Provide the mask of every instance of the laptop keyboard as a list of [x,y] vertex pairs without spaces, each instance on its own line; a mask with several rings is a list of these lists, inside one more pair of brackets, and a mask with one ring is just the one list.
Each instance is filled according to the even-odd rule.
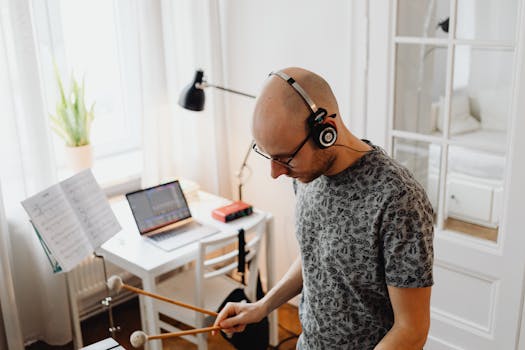
[[185,226],[174,230],[148,237],[150,239],[159,247],[164,250],[169,251],[197,241],[219,231],[211,226],[203,226],[196,223],[192,223]]
[[187,228],[186,227],[172,231],[165,231],[167,232],[157,234],[153,236],[149,237],[150,238],[157,242],[165,241],[165,240],[182,235],[188,232],[189,231],[194,229],[193,227],[189,227]]

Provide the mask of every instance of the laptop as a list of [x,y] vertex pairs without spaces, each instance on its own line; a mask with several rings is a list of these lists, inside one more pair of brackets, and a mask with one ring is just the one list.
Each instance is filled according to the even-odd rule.
[[170,251],[199,240],[218,232],[219,230],[213,227],[197,223],[192,217],[187,202],[180,185],[179,181],[173,181],[168,183],[125,194],[127,199],[140,234],[145,237],[154,245],[166,251]]

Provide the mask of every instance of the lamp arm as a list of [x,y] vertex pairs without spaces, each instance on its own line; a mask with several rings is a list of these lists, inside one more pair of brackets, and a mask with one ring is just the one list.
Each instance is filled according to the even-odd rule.
[[204,83],[198,84],[200,88],[209,86],[212,87],[222,90],[230,92],[241,95],[252,98],[256,98],[256,96],[235,90],[212,84],[211,84],[207,82],[202,82]]
[[[199,70],[193,83],[194,88],[203,90],[207,87],[213,87],[218,89],[236,94],[255,99],[256,96],[239,91],[227,88],[217,85],[206,82],[203,78],[203,71]],[[244,169],[247,168],[247,161],[251,150],[255,140],[252,140],[248,149],[244,157],[243,162],[241,166],[237,175],[239,182],[238,190],[239,192],[239,200],[242,200],[242,192],[243,182],[242,180]],[[202,101],[199,109],[195,110],[202,110],[202,104],[204,100],[202,96]],[[188,108],[186,107],[183,105],[184,108]]]
[[242,187],[243,185],[242,180],[242,176],[243,172],[247,165],[247,161],[252,148],[254,143],[253,139],[250,143],[249,147],[245,155],[237,176],[239,181],[238,192],[239,190],[239,200],[243,201],[242,200]]

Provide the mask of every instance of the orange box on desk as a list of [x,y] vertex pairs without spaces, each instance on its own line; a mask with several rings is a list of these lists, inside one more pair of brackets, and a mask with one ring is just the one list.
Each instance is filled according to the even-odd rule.
[[213,218],[223,222],[228,222],[241,217],[249,215],[253,213],[253,208],[250,204],[240,201],[237,201],[225,206],[217,208],[212,211],[212,216]]

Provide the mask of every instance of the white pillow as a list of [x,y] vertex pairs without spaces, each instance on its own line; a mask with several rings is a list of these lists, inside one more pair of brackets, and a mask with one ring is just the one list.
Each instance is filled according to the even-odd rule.
[[[465,116],[470,115],[470,111],[469,100],[468,96],[464,95],[453,95],[451,102],[451,120],[464,118]],[[439,102],[439,108],[440,112],[438,116],[437,127],[440,131],[443,126],[445,109],[445,99],[442,95]]]
[[493,89],[480,91],[478,94],[478,98],[482,128],[486,130],[506,131],[507,127],[507,120],[509,111],[510,99],[510,89],[506,88],[502,88],[498,89]]
[[477,119],[470,115],[466,115],[464,117],[451,120],[450,131],[450,135],[456,135],[474,131],[481,129],[481,123]]
[[[451,102],[450,134],[455,135],[478,130],[481,128],[481,123],[470,114],[469,96],[465,95],[453,95]],[[438,131],[442,131],[444,120],[445,104],[444,97],[440,97],[438,118],[436,128]]]

